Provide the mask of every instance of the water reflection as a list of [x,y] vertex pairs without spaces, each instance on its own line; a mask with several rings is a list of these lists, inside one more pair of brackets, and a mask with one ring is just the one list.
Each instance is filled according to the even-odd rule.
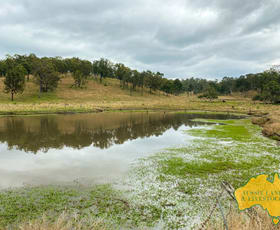
[[22,151],[36,153],[39,151],[47,152],[50,148],[61,149],[65,146],[80,149],[92,145],[101,149],[106,149],[116,144],[122,144],[128,140],[133,140],[139,138],[162,135],[165,131],[171,128],[177,130],[182,124],[191,127],[203,124],[190,119],[197,118],[206,118],[225,119],[230,117],[226,115],[210,115],[202,114],[198,115],[188,114],[162,113],[148,113],[110,113],[88,114],[64,115],[31,116],[21,117],[0,117],[0,142],[6,142],[9,149],[15,148]]
[[[222,115],[199,115],[163,113],[148,113],[109,113],[66,115],[57,115],[14,117],[0,117],[0,188],[17,187],[26,184],[34,185],[63,184],[71,184],[75,179],[85,184],[96,183],[107,183],[126,175],[132,162],[138,159],[168,147],[177,147],[181,145],[185,145],[194,138],[185,134],[184,130],[203,125],[203,123],[191,121],[195,118],[227,119],[231,117]],[[35,154],[24,154],[29,151]]]

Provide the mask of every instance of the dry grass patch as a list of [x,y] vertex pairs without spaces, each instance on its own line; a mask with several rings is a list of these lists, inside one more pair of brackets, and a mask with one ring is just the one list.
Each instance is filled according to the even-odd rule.
[[[242,211],[232,210],[228,213],[227,217],[227,221],[228,229],[233,230],[273,230],[280,229],[280,225],[275,225],[272,220],[268,213],[259,207],[254,207],[247,211]],[[220,222],[212,223],[205,229],[209,230],[223,230],[225,229],[224,224],[221,220]]]
[[44,216],[40,219],[35,220],[27,222],[27,223],[20,224],[18,227],[19,230],[74,230],[72,229],[79,230],[104,230],[111,229],[101,218],[100,220],[92,218],[93,219],[80,219],[75,215],[69,215],[65,213],[62,213],[58,218],[57,220],[53,222],[48,220],[49,219],[45,216]]
[[20,114],[70,112],[91,112],[97,109],[108,110],[129,109],[140,110],[144,109],[185,110],[194,110],[218,112],[245,113],[255,114],[270,113],[280,110],[279,106],[275,105],[266,104],[259,102],[253,102],[250,98],[238,93],[228,96],[221,96],[218,100],[210,101],[197,98],[197,96],[186,93],[178,96],[168,95],[158,91],[150,95],[149,90],[144,88],[142,96],[142,90],[139,88],[135,91],[120,88],[120,83],[118,79],[105,78],[101,84],[98,79],[89,79],[85,88],[81,89],[71,87],[74,82],[72,76],[68,74],[66,76],[62,76],[57,89],[53,92],[41,94],[40,99],[38,96],[38,87],[34,82],[32,78],[26,84],[26,88],[23,94],[16,95],[14,103],[10,101],[10,96],[3,92],[4,87],[3,78],[0,78],[0,113],[5,114],[9,113]]

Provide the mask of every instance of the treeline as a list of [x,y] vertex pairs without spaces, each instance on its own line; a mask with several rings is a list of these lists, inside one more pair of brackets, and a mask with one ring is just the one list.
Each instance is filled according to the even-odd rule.
[[34,76],[35,83],[38,85],[40,93],[47,92],[53,90],[57,87],[61,74],[71,73],[74,80],[73,87],[82,88],[86,86],[88,79],[99,77],[100,83],[105,78],[114,78],[120,80],[120,86],[124,89],[130,89],[131,91],[139,89],[143,91],[144,86],[152,93],[159,90],[169,94],[177,95],[186,92],[196,94],[201,94],[202,97],[215,98],[219,95],[223,95],[230,94],[234,92],[246,92],[252,90],[257,91],[258,95],[253,99],[280,103],[280,76],[279,72],[276,68],[260,73],[243,75],[237,78],[229,77],[225,77],[220,81],[213,81],[200,78],[189,78],[184,80],[164,78],[164,74],[159,72],[154,72],[147,70],[141,72],[130,68],[121,63],[114,63],[107,59],[102,58],[93,62],[74,57],[72,58],[48,57],[38,58],[35,54],[25,55],[20,55],[16,54],[13,56],[7,55],[5,59],[0,60],[0,76],[5,76],[5,92],[10,93],[13,101],[14,94],[23,92],[25,81],[28,81],[30,74]]
[[280,103],[280,71],[276,68],[272,68],[269,70],[265,71],[261,73],[242,75],[237,78],[229,77],[225,77],[220,81],[211,81],[204,79],[194,78],[190,78],[182,81],[183,91],[188,92],[192,92],[195,94],[201,94],[206,97],[214,98],[218,95],[224,95],[231,94],[234,92],[241,92],[256,91],[257,95],[252,99],[266,101],[274,103]]
[[237,78],[229,77],[225,77],[220,81],[216,80],[214,81],[198,78],[191,78],[183,80],[182,81],[183,86],[183,90],[187,92],[192,92],[198,94],[204,92],[207,88],[212,87],[218,92],[223,95],[230,94],[234,92],[246,92],[252,90],[259,92],[263,92],[265,84],[269,81],[273,80],[279,81],[279,75],[278,71],[274,70],[270,70],[262,73],[242,75]]
[[5,85],[5,92],[11,94],[11,99],[13,100],[15,94],[24,92],[25,81],[29,81],[29,76],[33,74],[35,83],[38,85],[40,93],[51,91],[57,87],[61,74],[71,73],[74,80],[73,87],[81,88],[86,86],[88,79],[98,77],[99,77],[101,83],[104,78],[114,78],[120,80],[120,86],[124,89],[136,90],[138,88],[142,89],[145,87],[149,89],[150,93],[160,90],[168,94],[174,94],[176,95],[182,92],[182,84],[179,79],[173,80],[164,78],[164,74],[159,72],[153,72],[149,70],[140,72],[136,70],[133,70],[121,63],[115,63],[103,58],[92,62],[75,57],[71,58],[51,57],[38,58],[35,54],[25,55],[20,55],[16,54],[13,56],[7,55],[5,59],[0,60],[0,76],[5,77],[4,83]]

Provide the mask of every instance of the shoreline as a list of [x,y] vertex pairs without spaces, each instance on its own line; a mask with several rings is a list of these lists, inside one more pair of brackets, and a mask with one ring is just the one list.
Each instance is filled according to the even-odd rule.
[[[177,108],[157,107],[159,108],[151,107],[128,107],[118,108],[110,107],[112,108],[104,107],[96,107],[98,108],[88,109],[79,109],[73,108],[65,109],[51,110],[53,109],[47,110],[22,110],[14,111],[16,110],[1,111],[1,108],[0,110],[0,116],[16,116],[33,115],[66,114],[74,114],[89,113],[112,112],[168,112],[172,112],[195,113],[203,113],[224,114],[243,115],[250,116],[254,115],[256,116],[260,116],[267,115],[267,113],[263,113],[257,112],[250,114],[246,111],[223,110],[215,110],[201,109]],[[0,106],[1,107],[1,103]]]
[[[15,104],[8,104],[6,103],[0,104],[0,117],[5,116],[25,116],[48,115],[58,115],[79,114],[90,113],[113,112],[167,112],[198,113],[211,113],[224,114],[241,115],[246,116],[251,119],[252,123],[261,127],[262,127],[262,134],[267,137],[275,140],[280,142],[280,121],[277,117],[273,112],[261,110],[254,111],[250,110],[245,110],[236,108],[232,109],[227,109],[222,106],[221,107],[217,106],[214,110],[212,102],[207,102],[206,107],[198,109],[193,108],[191,104],[187,106],[185,105],[178,108],[167,106],[162,105],[159,107],[153,106],[138,106],[140,107],[125,105],[122,107],[115,107],[115,104],[107,104],[107,106],[94,106],[91,104],[71,104],[65,103],[55,104],[21,104],[23,103]],[[2,106],[6,106],[11,107],[2,110]],[[32,106],[33,108],[32,110],[25,108]]]

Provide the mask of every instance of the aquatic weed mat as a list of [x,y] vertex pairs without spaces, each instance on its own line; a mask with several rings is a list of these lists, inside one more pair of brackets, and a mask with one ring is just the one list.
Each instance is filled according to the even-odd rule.
[[[0,194],[0,229],[18,229],[23,224],[32,221],[36,221],[40,223],[46,219],[46,222],[51,223],[55,223],[63,213],[67,214],[68,221],[69,221],[74,225],[77,223],[82,224],[81,228],[76,229],[91,229],[90,224],[99,222],[106,225],[106,229],[118,229],[123,228],[136,229],[136,221],[132,221],[128,218],[135,216],[133,209],[130,209],[129,205],[121,191],[114,190],[111,185],[107,184],[105,185],[96,185],[88,187],[80,186],[73,186],[69,187],[61,186],[50,186],[28,187],[4,190]],[[68,229],[65,225],[62,229]]]
[[[135,204],[135,208],[141,213],[148,218],[151,224],[158,225],[165,229],[198,229],[208,216],[218,197],[226,213],[230,205],[230,199],[225,192],[221,196],[221,181],[227,181],[236,188],[245,185],[251,177],[261,174],[271,174],[279,171],[280,155],[280,151],[275,142],[261,135],[261,129],[257,126],[251,124],[250,120],[244,119],[242,120],[206,120],[210,122],[220,123],[209,127],[202,127],[184,131],[187,135],[191,135],[196,138],[190,143],[183,147],[168,149],[167,150],[136,162],[126,181],[131,202]],[[211,218],[221,218],[221,214],[217,209]]]

